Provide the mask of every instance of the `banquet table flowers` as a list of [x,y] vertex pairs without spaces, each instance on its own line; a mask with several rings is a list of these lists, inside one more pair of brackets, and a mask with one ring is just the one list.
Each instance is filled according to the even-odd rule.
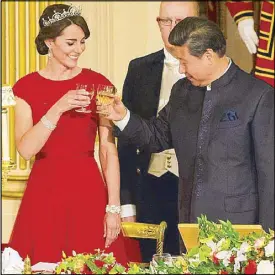
[[244,237],[240,237],[239,233],[234,230],[230,221],[219,221],[219,224],[207,220],[206,216],[202,216],[198,218],[199,228],[199,246],[191,249],[184,257],[187,262],[188,269],[183,272],[185,273],[196,274],[274,274],[274,231],[264,232],[258,233],[252,232]]
[[153,259],[148,267],[137,263],[128,263],[128,266],[124,266],[117,262],[114,253],[106,253],[98,249],[93,254],[77,253],[73,251],[72,256],[67,257],[64,253],[61,261],[55,269],[55,274],[274,274],[274,231],[269,228],[269,232],[252,232],[245,236],[241,237],[238,232],[234,229],[230,221],[224,221],[220,220],[218,224],[208,220],[206,216],[202,215],[198,218],[199,233],[198,242],[198,246],[191,248],[187,253],[156,262]]
[[145,269],[140,268],[135,264],[130,264],[126,267],[117,262],[115,257],[114,257],[113,253],[106,253],[100,249],[96,249],[94,254],[88,253],[82,253],[78,254],[74,251],[72,252],[72,256],[67,257],[63,251],[63,256],[62,260],[58,265],[55,270],[55,274],[141,274],[145,273]]

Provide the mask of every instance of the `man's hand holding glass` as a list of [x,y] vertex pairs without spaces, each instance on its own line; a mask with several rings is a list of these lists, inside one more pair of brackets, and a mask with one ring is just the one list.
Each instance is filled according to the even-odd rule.
[[106,96],[113,100],[100,100],[100,97],[97,96],[96,102],[97,106],[97,113],[98,113],[102,116],[110,120],[117,121],[124,119],[128,111],[124,104],[123,104],[121,100],[121,96],[118,95],[113,93],[104,94],[106,98]]

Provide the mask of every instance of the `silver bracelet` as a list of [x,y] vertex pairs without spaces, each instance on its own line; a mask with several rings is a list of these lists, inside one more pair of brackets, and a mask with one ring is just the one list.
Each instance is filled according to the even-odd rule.
[[46,118],[45,114],[41,119],[42,120],[40,120],[45,127],[52,131],[56,128],[56,125],[54,124]]
[[120,206],[112,205],[106,205],[106,213],[109,212],[107,213],[120,214],[121,212],[121,208]]

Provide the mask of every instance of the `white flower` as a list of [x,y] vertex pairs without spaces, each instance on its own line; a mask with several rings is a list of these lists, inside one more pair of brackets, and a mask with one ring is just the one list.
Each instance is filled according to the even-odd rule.
[[274,274],[274,263],[268,260],[264,260],[260,261],[257,267],[257,271],[256,274]]
[[215,256],[217,258],[221,260],[223,260],[223,264],[226,266],[228,266],[230,262],[230,258],[232,253],[231,251],[222,251],[218,252]]
[[215,252],[217,248],[217,244],[215,243],[211,240],[211,241],[206,242],[206,245],[211,248],[211,252],[210,255],[212,256],[214,252]]
[[264,244],[265,238],[263,237],[260,238],[255,241],[254,247],[257,248],[262,248]]
[[265,253],[266,257],[269,257],[274,255],[274,240],[270,241],[266,247],[263,249],[265,249]]
[[226,268],[228,266],[230,262],[230,257],[229,259],[227,258],[223,260],[223,263]]
[[240,262],[235,260],[234,267],[234,273],[237,274],[240,269]]
[[246,242],[244,242],[241,244],[240,251],[240,252],[245,253],[251,250],[251,246]]
[[240,268],[240,262],[244,261],[248,260],[247,259],[246,255],[244,255],[245,252],[249,246],[247,243],[243,243],[240,249],[240,250],[233,249],[231,250],[237,251],[237,255],[236,256],[234,266],[234,272],[236,273]]
[[211,251],[210,255],[212,256],[214,252],[219,251],[219,248],[220,250],[225,240],[225,238],[223,238],[217,243],[216,243],[211,240],[207,242],[206,243],[207,246],[210,247],[212,251]]
[[72,256],[76,256],[77,255],[75,251],[73,249],[72,254]]
[[231,255],[231,251],[222,251],[218,252],[215,256],[217,256],[215,257],[221,260],[226,258],[229,257],[229,259]]
[[242,254],[241,252],[237,252],[237,258],[236,256],[235,261],[239,261],[240,262],[248,260],[247,259],[246,255]]

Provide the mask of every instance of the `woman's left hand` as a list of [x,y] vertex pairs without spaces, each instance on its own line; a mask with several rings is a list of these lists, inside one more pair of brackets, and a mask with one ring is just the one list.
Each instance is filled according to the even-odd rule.
[[120,232],[121,228],[121,219],[120,215],[115,213],[111,213],[107,212],[105,215],[104,222],[104,238],[106,238],[105,243],[105,248],[108,248],[117,238]]

